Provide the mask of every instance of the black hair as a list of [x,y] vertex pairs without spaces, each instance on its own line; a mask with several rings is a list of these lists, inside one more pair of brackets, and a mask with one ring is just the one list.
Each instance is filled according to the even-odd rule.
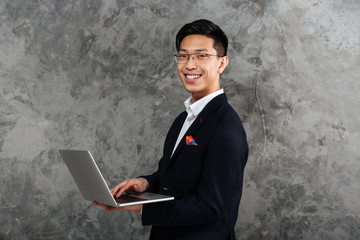
[[227,52],[228,43],[228,39],[224,32],[223,31],[219,26],[208,20],[204,19],[200,19],[193,22],[184,25],[178,32],[176,36],[176,48],[178,52],[180,49],[180,45],[182,41],[186,36],[198,34],[203,35],[210,38],[214,40],[214,48],[217,52],[218,55],[222,56],[226,56]]

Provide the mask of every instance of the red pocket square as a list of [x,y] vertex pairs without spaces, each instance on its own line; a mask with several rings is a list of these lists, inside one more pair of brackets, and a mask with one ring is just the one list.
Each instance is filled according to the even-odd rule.
[[192,136],[186,136],[186,145],[189,146],[196,146],[197,144],[193,138]]

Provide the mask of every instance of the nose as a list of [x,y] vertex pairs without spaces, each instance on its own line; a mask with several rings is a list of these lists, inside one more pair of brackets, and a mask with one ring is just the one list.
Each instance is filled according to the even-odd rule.
[[188,58],[187,62],[186,63],[186,69],[196,69],[197,67],[195,63],[195,57],[193,55],[189,55]]

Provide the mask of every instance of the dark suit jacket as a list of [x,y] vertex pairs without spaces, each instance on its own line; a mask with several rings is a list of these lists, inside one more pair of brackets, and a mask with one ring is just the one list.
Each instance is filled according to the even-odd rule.
[[[177,117],[170,129],[165,141],[163,156],[159,163],[158,170],[151,175],[145,177],[149,183],[148,191],[163,194],[175,196],[175,200],[171,201],[144,205],[142,216],[143,225],[153,225],[150,239],[173,240],[210,240],[214,239],[221,240],[231,240],[235,239],[234,227],[238,216],[238,209],[242,192],[243,174],[248,155],[248,147],[245,133],[240,118],[229,104],[225,94],[221,94],[208,103],[193,123],[179,144],[171,158],[172,151],[187,114],[185,111]],[[185,136],[192,136],[197,145],[193,146],[186,145]]]

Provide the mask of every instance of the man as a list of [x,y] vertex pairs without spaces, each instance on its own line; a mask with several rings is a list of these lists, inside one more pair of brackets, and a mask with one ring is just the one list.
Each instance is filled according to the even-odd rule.
[[109,213],[116,210],[138,211],[142,213],[142,219],[143,225],[153,225],[150,239],[173,240],[188,240],[235,239],[235,233],[234,229],[238,214],[238,209],[242,193],[243,175],[248,155],[248,147],[245,133],[240,119],[237,114],[229,104],[219,82],[220,75],[225,69],[229,61],[226,55],[228,42],[226,35],[218,26],[207,20],[197,20],[182,27],[176,35],[176,47],[178,52],[175,56],[177,62],[178,74],[186,90],[191,93],[191,97],[185,101],[186,111],[182,113],[176,118],[167,135],[164,146],[163,154],[156,172],[150,175],[124,181],[113,188],[111,193],[119,196],[126,191],[135,191],[140,192],[147,191],[174,196],[175,200],[171,201],[120,208],[115,208],[93,202],[95,205],[103,206]]

